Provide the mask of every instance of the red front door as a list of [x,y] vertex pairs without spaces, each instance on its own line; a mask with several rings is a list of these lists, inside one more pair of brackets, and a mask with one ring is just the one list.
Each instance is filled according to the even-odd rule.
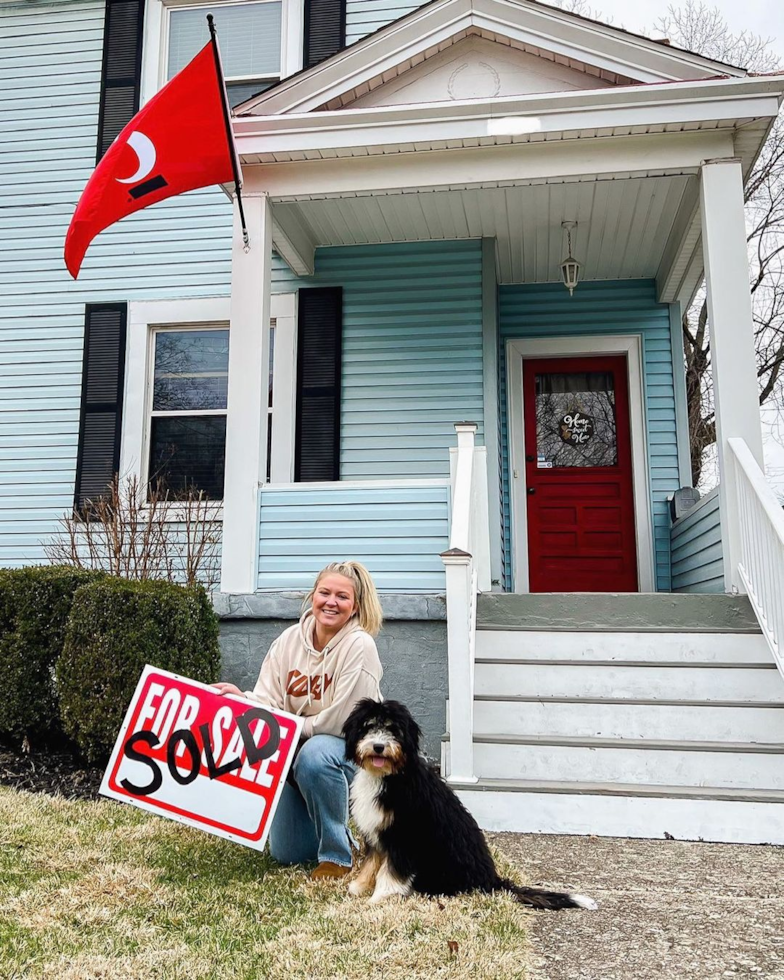
[[626,357],[622,356],[592,356],[571,358],[525,359],[523,369],[525,461],[529,559],[529,584],[530,592],[632,592],[638,589]]

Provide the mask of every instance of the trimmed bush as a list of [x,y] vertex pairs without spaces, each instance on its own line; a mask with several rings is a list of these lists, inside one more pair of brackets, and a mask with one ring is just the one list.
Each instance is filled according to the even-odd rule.
[[58,698],[54,680],[54,666],[62,650],[67,623],[75,592],[85,584],[102,577],[101,573],[56,566],[37,566],[0,571],[0,675],[3,685],[3,695],[0,699],[0,735],[17,743],[26,738],[32,741],[51,739],[59,732]]
[[57,678],[63,727],[91,763],[105,763],[116,740],[125,713],[145,663],[206,683],[218,681],[220,669],[220,652],[218,644],[218,621],[206,592],[201,586],[185,587],[161,581],[136,581],[108,578],[85,586],[75,594],[62,654],[57,664]]

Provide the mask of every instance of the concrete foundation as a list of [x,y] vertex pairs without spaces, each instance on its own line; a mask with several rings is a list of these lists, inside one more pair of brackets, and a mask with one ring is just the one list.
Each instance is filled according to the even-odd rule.
[[[447,652],[446,625],[442,618],[407,620],[389,618],[376,640],[384,672],[381,686],[384,697],[403,701],[412,712],[424,732],[424,750],[435,759],[440,758],[440,739],[446,728],[445,709],[447,694]],[[243,690],[252,689],[264,658],[273,640],[292,623],[293,619],[267,618],[239,618],[236,613],[230,618],[221,618],[220,643],[223,656],[222,679],[236,684]]]

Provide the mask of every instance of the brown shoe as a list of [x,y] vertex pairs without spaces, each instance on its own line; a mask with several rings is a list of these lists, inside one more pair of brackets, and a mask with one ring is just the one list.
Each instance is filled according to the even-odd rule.
[[311,880],[328,879],[339,879],[348,875],[352,871],[351,867],[342,866],[332,862],[326,861],[319,864],[314,870],[311,875]]

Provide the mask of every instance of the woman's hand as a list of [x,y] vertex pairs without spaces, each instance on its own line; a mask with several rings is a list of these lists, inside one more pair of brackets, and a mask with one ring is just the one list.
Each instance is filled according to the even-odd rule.
[[233,694],[244,697],[244,692],[240,690],[237,686],[230,683],[222,682],[210,685],[219,692],[218,693],[224,696]]

